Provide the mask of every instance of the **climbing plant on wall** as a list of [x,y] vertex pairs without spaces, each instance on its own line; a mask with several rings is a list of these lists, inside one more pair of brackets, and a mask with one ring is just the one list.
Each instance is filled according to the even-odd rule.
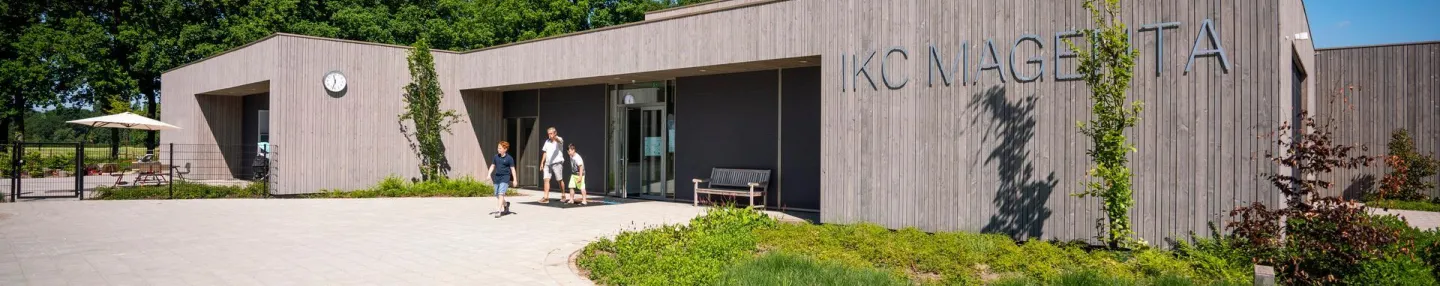
[[1105,230],[1100,239],[1113,247],[1128,247],[1136,243],[1144,243],[1133,238],[1129,210],[1134,204],[1131,178],[1133,173],[1127,166],[1129,153],[1136,151],[1135,145],[1129,144],[1124,134],[1125,129],[1133,127],[1139,119],[1138,115],[1143,107],[1143,102],[1129,101],[1126,94],[1133,76],[1134,54],[1130,47],[1126,25],[1118,19],[1120,11],[1119,0],[1087,0],[1082,5],[1088,10],[1095,28],[1083,31],[1084,38],[1090,41],[1088,45],[1077,45],[1070,41],[1066,41],[1070,48],[1077,51],[1079,62],[1077,70],[1091,91],[1092,111],[1088,122],[1077,122],[1080,132],[1091,139],[1093,146],[1087,152],[1095,165],[1086,173],[1089,178],[1084,183],[1085,190],[1075,195],[1101,197],[1106,216],[1101,224]]
[[[398,119],[399,128],[406,138],[412,150],[420,161],[419,168],[423,180],[443,179],[451,168],[445,154],[445,147],[440,136],[450,133],[450,126],[462,121],[459,115],[453,110],[441,108],[443,96],[434,66],[434,60],[426,40],[422,39],[414,44],[412,52],[408,57],[409,69],[412,81],[403,88],[405,107]],[[405,124],[408,119],[410,126]]]

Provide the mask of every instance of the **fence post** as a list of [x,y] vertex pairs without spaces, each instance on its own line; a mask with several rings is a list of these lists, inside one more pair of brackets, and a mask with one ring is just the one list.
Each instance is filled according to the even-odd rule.
[[87,174],[84,163],[84,150],[83,141],[76,143],[76,155],[74,156],[76,166],[74,173],[76,177],[76,195],[79,200],[84,200],[84,178]]
[[9,164],[12,166],[11,173],[11,177],[10,202],[16,202],[19,188],[21,167],[20,161],[20,148],[21,144],[18,140],[12,143],[11,156]]
[[13,156],[12,161],[12,177],[11,202],[18,202],[18,196],[21,192],[23,180],[20,178],[24,164],[23,159],[23,142],[18,140],[14,142],[12,153]]
[[169,167],[172,170],[166,170],[169,174],[168,183],[169,195],[170,199],[174,199],[173,193],[174,177],[175,166],[174,163],[174,142],[168,144],[169,149],[168,152]]

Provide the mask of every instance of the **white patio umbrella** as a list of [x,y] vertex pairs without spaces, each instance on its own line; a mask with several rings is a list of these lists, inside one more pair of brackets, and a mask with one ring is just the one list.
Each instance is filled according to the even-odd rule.
[[182,128],[173,125],[132,113],[127,112],[123,113],[69,121],[67,123],[83,125],[94,127],[121,128],[127,129],[150,130],[174,130]]

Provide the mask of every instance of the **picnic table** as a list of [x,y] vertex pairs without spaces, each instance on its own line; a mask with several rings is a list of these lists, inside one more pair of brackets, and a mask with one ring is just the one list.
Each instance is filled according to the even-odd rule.
[[[157,185],[169,182],[168,176],[170,167],[164,164],[157,162],[136,162],[131,165],[131,169],[137,170],[137,175],[131,183],[133,185],[137,185],[145,183],[154,183]],[[125,183],[123,179],[126,176],[124,172],[111,174],[117,178],[115,183],[116,187]]]

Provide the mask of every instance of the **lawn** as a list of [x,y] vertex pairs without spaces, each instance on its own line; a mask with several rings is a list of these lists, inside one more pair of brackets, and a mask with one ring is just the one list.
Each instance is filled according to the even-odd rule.
[[[62,156],[73,157],[75,153],[75,147],[56,146],[54,147],[26,147],[24,151],[28,154],[33,153],[38,153],[45,157],[54,156]],[[91,145],[85,148],[85,154],[87,159],[101,159],[110,157],[110,148],[107,146],[97,146]],[[144,155],[146,151],[144,147],[132,146],[134,147],[119,147],[119,157],[135,158]]]
[[1393,200],[1378,200],[1374,201],[1366,202],[1366,206],[1373,208],[1393,209],[1440,212],[1440,205],[1432,201],[1415,201]]
[[1090,285],[1094,283],[1124,285],[1226,285],[1249,284],[1252,277],[1250,259],[1224,248],[1221,241],[1203,240],[1195,244],[1182,244],[1174,251],[1151,249],[1132,251],[1093,250],[1082,244],[1062,244],[1033,240],[1019,243],[1004,235],[957,232],[927,233],[911,228],[894,231],[872,224],[844,225],[823,225],[780,223],[759,212],[747,209],[717,208],[685,225],[672,225],[646,230],[621,233],[612,239],[603,239],[585,247],[577,261],[593,281],[607,285],[888,285],[964,285],[987,284],[1014,285]]

